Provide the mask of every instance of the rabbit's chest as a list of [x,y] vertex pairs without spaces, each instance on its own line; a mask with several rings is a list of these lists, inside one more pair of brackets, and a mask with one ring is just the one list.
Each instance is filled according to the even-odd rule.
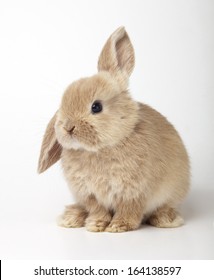
[[99,156],[95,154],[90,155],[86,154],[81,156],[81,154],[76,152],[69,155],[67,154],[62,157],[63,168],[64,170],[65,176],[70,186],[72,191],[79,197],[84,197],[89,195],[94,194],[98,200],[103,204],[108,207],[113,207],[112,203],[113,204],[125,197],[131,197],[135,195],[136,177],[131,170],[125,163],[120,161],[117,157],[110,157],[106,154]]

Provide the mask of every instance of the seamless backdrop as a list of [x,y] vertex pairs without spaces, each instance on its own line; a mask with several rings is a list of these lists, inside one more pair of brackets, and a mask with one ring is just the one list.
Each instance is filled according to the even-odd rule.
[[[0,0],[0,170],[0,257],[12,259],[45,259],[49,258],[64,259],[214,259],[214,253],[214,174],[213,170],[214,162],[214,29],[214,2],[210,0],[110,0],[106,1],[90,0],[44,0],[30,1]],[[47,123],[58,107],[63,91],[74,79],[95,74],[97,59],[103,45],[110,34],[121,25],[125,26],[135,48],[136,66],[130,81],[130,90],[134,98],[150,105],[167,117],[175,126],[181,135],[190,155],[192,168],[192,191],[182,207],[182,212],[187,224],[177,229],[160,229],[144,226],[138,231],[120,234],[90,233],[83,229],[65,229],[57,227],[55,219],[63,211],[64,205],[72,203],[72,199],[62,175],[60,164],[58,163],[41,176],[36,173],[41,141]]]

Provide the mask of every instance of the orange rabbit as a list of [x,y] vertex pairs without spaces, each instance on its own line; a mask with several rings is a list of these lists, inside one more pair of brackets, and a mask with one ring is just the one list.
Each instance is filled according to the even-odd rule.
[[49,123],[45,133],[42,145],[38,170],[40,174],[61,158],[65,177],[76,200],[76,204],[66,207],[64,214],[60,217],[59,225],[66,227],[80,227],[85,226],[88,231],[95,231],[122,232],[137,229],[144,220],[157,227],[177,227],[182,225],[183,221],[176,209],[187,193],[189,188],[190,176],[188,155],[181,139],[172,125],[158,112],[146,105],[133,100],[128,91],[128,81],[134,67],[134,50],[125,29],[121,27],[112,34],[107,41],[101,53],[98,63],[98,74],[88,78],[83,78],[71,84],[64,93],[60,107]]

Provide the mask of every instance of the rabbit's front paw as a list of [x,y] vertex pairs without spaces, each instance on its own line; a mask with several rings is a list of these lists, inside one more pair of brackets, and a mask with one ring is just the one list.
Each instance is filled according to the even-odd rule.
[[120,220],[116,219],[118,220],[112,220],[112,221],[109,225],[105,230],[105,231],[114,233],[119,232],[121,232],[130,231],[138,228],[140,226],[137,224],[135,224],[129,221],[124,220]]
[[95,232],[101,232],[105,231],[106,228],[109,223],[109,222],[104,221],[100,220],[96,220],[94,221],[92,220],[86,224],[86,228],[88,231]]
[[58,219],[58,221],[57,221],[59,226],[69,228],[74,228],[83,227],[85,223],[85,220],[87,216],[87,212],[83,208],[78,205],[69,205],[71,206],[66,206],[66,208],[64,212]]
[[86,220],[86,221],[85,225],[87,230],[93,232],[101,232],[105,231],[106,228],[109,224],[111,220],[111,216],[109,215],[104,216],[106,217],[97,217],[89,216]]

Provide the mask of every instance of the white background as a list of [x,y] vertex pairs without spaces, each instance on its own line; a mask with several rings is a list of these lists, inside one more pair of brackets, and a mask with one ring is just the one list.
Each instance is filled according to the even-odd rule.
[[[17,259],[173,259],[214,259],[214,193],[213,189],[214,177],[214,112],[214,0],[110,0],[106,1],[98,0],[50,0],[24,1],[0,0],[0,176],[0,258]],[[65,206],[73,201],[64,180],[59,162],[41,176],[36,173],[41,141],[47,123],[58,107],[63,91],[74,79],[95,74],[98,56],[108,36],[121,25],[125,26],[135,48],[136,66],[130,81],[130,90],[135,99],[147,103],[165,115],[175,126],[181,135],[190,155],[192,166],[192,189],[181,210],[186,222],[183,227],[176,229],[158,229],[145,225],[137,231],[119,234],[101,233],[90,233],[83,229],[66,229],[57,227],[55,220]]]

